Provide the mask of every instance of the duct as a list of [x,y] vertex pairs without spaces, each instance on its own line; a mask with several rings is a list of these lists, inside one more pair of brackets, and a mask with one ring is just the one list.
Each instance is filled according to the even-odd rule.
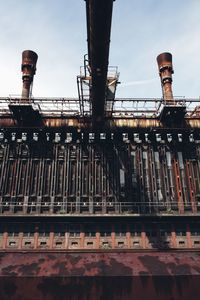
[[163,96],[164,99],[168,104],[173,101],[172,84],[172,74],[174,73],[172,63],[172,55],[169,53],[166,52],[159,55],[158,54],[157,60],[159,71],[159,76],[160,74],[162,88]]
[[23,85],[22,92],[22,99],[28,99],[31,95],[31,89],[33,81],[33,78],[35,74],[36,70],[36,65],[38,57],[38,55],[34,52],[30,50],[24,50],[22,54],[22,66],[21,64],[22,76]]
[[106,95],[107,87],[106,89],[107,77],[108,65],[109,49],[110,39],[111,25],[113,2],[115,0],[86,0],[87,29],[88,53],[90,69],[91,69],[91,88],[90,95],[92,103],[92,109],[93,125],[97,127],[103,124],[103,118],[105,114],[105,103]]

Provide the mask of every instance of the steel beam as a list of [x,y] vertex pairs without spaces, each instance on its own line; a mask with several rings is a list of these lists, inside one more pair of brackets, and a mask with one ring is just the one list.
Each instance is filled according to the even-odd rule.
[[108,67],[109,49],[110,40],[111,26],[113,4],[113,0],[86,0],[87,29],[88,49],[89,64],[91,69],[92,84],[91,89],[92,113],[93,123],[94,127],[102,127],[103,121],[105,110],[106,88]]

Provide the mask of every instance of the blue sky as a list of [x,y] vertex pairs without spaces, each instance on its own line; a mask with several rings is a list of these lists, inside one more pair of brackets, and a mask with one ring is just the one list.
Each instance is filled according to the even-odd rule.
[[[110,54],[110,65],[119,66],[121,84],[117,91],[117,97],[161,97],[161,90],[156,61],[156,55],[166,51],[172,53],[175,72],[173,86],[175,96],[200,97],[200,0],[194,0],[117,0],[114,2]],[[85,4],[85,0],[9,0],[5,1],[0,0],[0,96],[8,96],[12,94],[21,94],[21,52],[27,48],[36,51],[39,56],[33,91],[34,97],[54,97],[77,97],[76,77],[83,62],[83,56],[87,52]]]

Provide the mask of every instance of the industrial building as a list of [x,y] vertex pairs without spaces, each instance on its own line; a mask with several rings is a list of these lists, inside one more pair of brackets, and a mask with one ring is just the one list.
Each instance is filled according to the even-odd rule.
[[173,72],[172,56],[168,51],[157,56],[158,76],[162,87],[160,99],[115,98],[115,94],[119,79],[118,68],[108,66],[113,0],[86,0],[88,55],[84,55],[84,64],[77,78],[78,95],[77,99],[61,98],[32,98],[32,90],[38,55],[34,51],[26,50],[22,53],[22,93],[20,97],[0,98],[0,275],[0,296],[1,300],[34,299],[71,299],[76,300],[135,299],[174,300],[199,299],[200,267],[200,120],[199,99],[174,98],[172,88],[172,78]]

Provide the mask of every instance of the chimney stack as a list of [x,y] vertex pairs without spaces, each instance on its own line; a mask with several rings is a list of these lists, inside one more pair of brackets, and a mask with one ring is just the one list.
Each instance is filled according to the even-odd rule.
[[172,63],[172,54],[170,53],[165,52],[157,56],[157,61],[159,70],[159,74],[161,79],[161,83],[162,87],[163,97],[166,102],[171,102],[173,101],[172,84],[172,74],[174,73]]
[[34,74],[35,76],[36,69],[36,65],[38,57],[38,55],[34,52],[30,50],[24,50],[22,54],[22,66],[21,64],[22,76],[23,85],[22,92],[22,98],[25,99],[29,99],[29,98],[31,95],[31,90]]

